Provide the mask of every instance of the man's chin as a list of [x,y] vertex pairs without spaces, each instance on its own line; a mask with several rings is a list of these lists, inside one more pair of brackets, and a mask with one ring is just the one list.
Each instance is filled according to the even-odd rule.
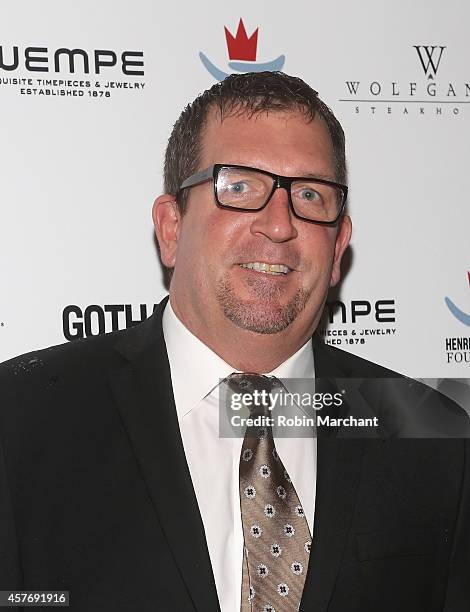
[[261,334],[274,334],[283,331],[294,321],[303,310],[310,294],[304,288],[299,288],[284,305],[280,300],[281,296],[285,299],[285,295],[280,296],[277,291],[267,292],[262,296],[258,296],[252,300],[241,298],[229,281],[220,281],[217,293],[217,299],[225,317],[242,329]]

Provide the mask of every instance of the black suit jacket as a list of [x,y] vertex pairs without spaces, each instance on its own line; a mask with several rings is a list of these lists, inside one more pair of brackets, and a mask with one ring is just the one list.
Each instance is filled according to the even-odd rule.
[[[161,323],[164,301],[149,320],[131,329],[60,346],[19,357],[0,366],[0,589],[70,590],[71,610],[92,612],[217,611],[219,606],[203,527],[181,441]],[[382,429],[376,439],[346,439],[348,434],[338,427],[318,432],[317,491],[312,549],[301,610],[316,612],[462,612],[470,610],[469,515],[470,508],[469,457],[466,439],[393,439],[397,424],[392,418],[390,431]],[[392,372],[313,340],[316,374],[323,378],[366,378],[361,394],[367,409],[389,415],[392,395],[370,381],[393,376]],[[461,417],[448,400],[432,393],[433,410],[451,413],[464,428]]]

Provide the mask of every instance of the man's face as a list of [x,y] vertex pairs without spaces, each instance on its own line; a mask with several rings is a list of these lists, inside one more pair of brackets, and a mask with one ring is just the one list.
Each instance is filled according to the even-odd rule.
[[[215,204],[212,181],[189,189],[186,213],[177,222],[174,249],[170,254],[163,245],[162,256],[164,263],[175,264],[170,293],[173,306],[188,322],[190,328],[197,329],[199,324],[220,325],[220,333],[226,333],[228,321],[240,328],[261,334],[271,334],[284,331],[302,336],[313,331],[318,323],[329,286],[339,280],[339,262],[349,240],[350,224],[348,217],[338,228],[317,225],[295,218],[289,208],[287,191],[278,188],[268,204],[261,212],[240,212],[221,209]],[[300,112],[271,112],[249,117],[245,115],[228,117],[221,121],[219,115],[212,112],[203,135],[199,171],[215,163],[244,165],[288,176],[313,176],[335,179],[331,138],[323,121],[318,115],[310,124]],[[251,263],[280,264],[289,268],[287,274],[269,274],[242,266]]]

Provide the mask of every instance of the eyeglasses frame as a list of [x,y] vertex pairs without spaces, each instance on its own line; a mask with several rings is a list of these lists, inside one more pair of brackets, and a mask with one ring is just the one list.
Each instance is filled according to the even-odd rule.
[[[184,180],[177,192],[176,197],[185,189],[199,185],[213,179],[213,187],[216,204],[221,208],[241,212],[258,212],[264,209],[270,201],[274,193],[279,188],[283,188],[287,190],[289,206],[294,217],[304,221],[321,225],[332,226],[336,225],[344,210],[348,192],[348,186],[328,179],[312,177],[289,177],[280,175],[256,168],[242,165],[230,164],[213,164],[207,168],[197,172]],[[217,195],[217,180],[219,172],[223,168],[230,168],[254,171],[268,176],[274,179],[273,187],[265,203],[260,208],[246,209],[228,205],[220,202]],[[292,200],[291,193],[291,187],[292,183],[297,181],[311,181],[339,188],[342,195],[342,199],[337,216],[333,221],[324,221],[308,219],[296,213]]]

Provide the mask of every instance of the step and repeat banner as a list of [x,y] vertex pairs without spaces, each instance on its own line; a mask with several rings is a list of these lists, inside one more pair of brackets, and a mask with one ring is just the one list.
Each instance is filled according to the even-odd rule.
[[470,370],[470,273],[469,240],[470,79],[468,27],[470,6],[462,1],[419,0],[414,2],[366,0],[358,4],[341,0],[280,3],[241,1],[232,5],[184,1],[162,4],[149,0],[70,3],[57,0],[18,2],[4,0],[0,25],[1,189],[0,258],[1,284],[0,321],[0,361],[31,350],[129,326],[149,316],[157,302],[166,294],[153,234],[151,209],[154,198],[162,192],[162,164],[167,138],[182,108],[196,95],[230,73],[264,69],[281,70],[301,77],[316,89],[342,122],[346,133],[350,192],[348,207],[353,220],[353,241],[344,263],[344,282],[330,295],[321,329],[327,342],[414,377],[468,378]]

